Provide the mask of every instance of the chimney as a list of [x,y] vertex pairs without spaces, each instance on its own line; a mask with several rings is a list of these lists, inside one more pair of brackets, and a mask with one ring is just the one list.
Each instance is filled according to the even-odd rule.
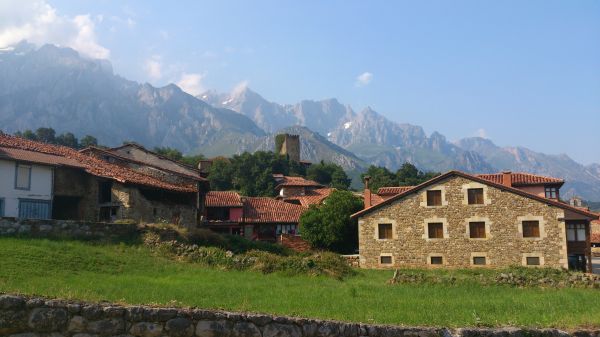
[[364,201],[364,207],[365,209],[371,207],[372,203],[372,194],[369,188],[369,182],[371,178],[370,176],[365,176],[364,179],[364,184],[365,186],[363,195]]
[[510,171],[503,171],[502,174],[502,185],[509,187],[512,187],[512,172]]

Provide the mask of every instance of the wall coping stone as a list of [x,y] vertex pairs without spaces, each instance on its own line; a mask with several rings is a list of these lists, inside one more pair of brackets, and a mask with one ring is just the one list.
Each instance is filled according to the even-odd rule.
[[193,308],[182,308],[139,306],[127,306],[109,303],[90,303],[81,301],[52,299],[0,293],[0,336],[18,337],[25,336],[35,337],[52,336],[60,337],[93,336],[101,337],[122,336],[157,337],[163,336],[184,337],[329,337],[337,336],[346,337],[523,337],[537,336],[542,337],[600,337],[600,330],[574,330],[569,332],[556,329],[541,329],[512,327],[490,328],[467,327],[454,329],[435,327],[414,327],[387,325],[378,325],[271,315],[254,313],[241,313]]

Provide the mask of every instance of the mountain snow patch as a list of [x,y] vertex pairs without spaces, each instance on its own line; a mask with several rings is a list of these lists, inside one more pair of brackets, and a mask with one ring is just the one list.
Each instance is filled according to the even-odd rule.
[[351,127],[352,123],[353,122],[347,122],[345,123],[344,124],[344,129],[347,129]]

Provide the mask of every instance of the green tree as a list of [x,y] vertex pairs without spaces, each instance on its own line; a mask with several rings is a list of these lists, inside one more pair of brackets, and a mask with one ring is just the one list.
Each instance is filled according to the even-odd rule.
[[98,142],[96,138],[90,135],[85,135],[80,141],[80,146],[83,148],[93,146],[98,146]]
[[372,192],[376,192],[380,187],[387,186],[396,186],[397,182],[396,175],[388,170],[388,168],[371,165],[365,173],[361,174],[361,178],[363,181],[366,176],[370,176],[371,178],[369,183],[369,187]]
[[173,160],[178,161],[182,160],[183,156],[183,154],[178,150],[173,148],[167,147],[154,147],[153,151],[158,154]]
[[56,133],[54,129],[50,128],[38,128],[35,133],[37,140],[43,142],[53,144],[57,143],[56,142]]
[[77,138],[75,137],[73,133],[68,132],[60,135],[55,139],[56,143],[56,144],[65,146],[70,147],[76,149],[79,147],[79,143]]
[[30,140],[34,140],[35,141],[37,140],[37,136],[36,135],[32,130],[28,129],[22,132],[18,131],[15,134],[15,136]]
[[303,213],[300,219],[300,231],[304,239],[311,243],[312,246],[316,248],[334,251],[340,253],[354,253],[358,246],[358,228],[356,219],[350,219],[350,215],[362,209],[363,203],[361,199],[355,196],[350,191],[342,191],[336,190],[325,201],[321,206],[313,206]]
[[334,163],[326,163],[322,160],[320,163],[311,165],[308,169],[306,174],[307,178],[315,181],[321,184],[339,189],[347,190],[351,183],[351,179],[349,179],[342,167]]
[[200,161],[205,159],[204,155],[200,154],[196,155],[190,156],[183,156],[181,160],[180,160],[182,163],[195,168],[198,168]]
[[223,158],[214,160],[210,168],[208,177],[210,184],[212,190],[223,191],[229,190],[233,189],[232,180],[232,167],[228,159]]
[[396,173],[396,179],[398,186],[415,186],[420,184],[440,174],[436,172],[423,172],[419,170],[412,164],[408,163],[404,163],[401,167]]

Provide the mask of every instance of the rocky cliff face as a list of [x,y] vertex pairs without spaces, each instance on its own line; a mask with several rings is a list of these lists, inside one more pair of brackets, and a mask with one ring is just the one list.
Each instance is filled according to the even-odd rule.
[[125,140],[132,140],[151,146],[169,146],[178,148],[186,152],[199,152],[208,144],[236,147],[241,144],[253,141],[266,133],[249,119],[231,110],[215,108],[187,94],[175,85],[156,88],[148,84],[139,84],[114,75],[109,63],[83,58],[71,49],[47,45],[37,49],[23,43],[13,51],[0,53],[0,124],[4,131],[10,132],[41,127],[51,127],[60,132],[69,130],[77,135],[93,134],[105,145],[116,145]]
[[284,105],[269,101],[245,86],[226,94],[207,92],[197,98],[189,95],[173,84],[160,88],[127,80],[114,74],[109,62],[83,58],[72,49],[47,45],[37,49],[23,42],[13,50],[0,52],[0,126],[5,133],[51,126],[59,132],[72,131],[78,136],[89,134],[96,136],[102,144],[117,145],[126,140],[139,142],[147,146],[168,146],[177,148],[187,153],[202,153],[208,156],[227,155],[260,149],[273,149],[271,135],[281,130],[300,134],[303,139],[303,158],[312,161],[326,160],[335,162],[347,169],[360,171],[370,164],[382,165],[394,170],[408,161],[423,170],[434,171],[461,170],[469,172],[489,172],[502,170],[523,171],[560,177],[567,180],[563,195],[576,194],[590,200],[600,200],[600,165],[583,166],[565,155],[547,155],[519,147],[499,147],[489,140],[478,138],[467,138],[453,144],[437,131],[428,136],[420,126],[393,122],[369,107],[358,112],[334,99],[317,101],[309,100]]

